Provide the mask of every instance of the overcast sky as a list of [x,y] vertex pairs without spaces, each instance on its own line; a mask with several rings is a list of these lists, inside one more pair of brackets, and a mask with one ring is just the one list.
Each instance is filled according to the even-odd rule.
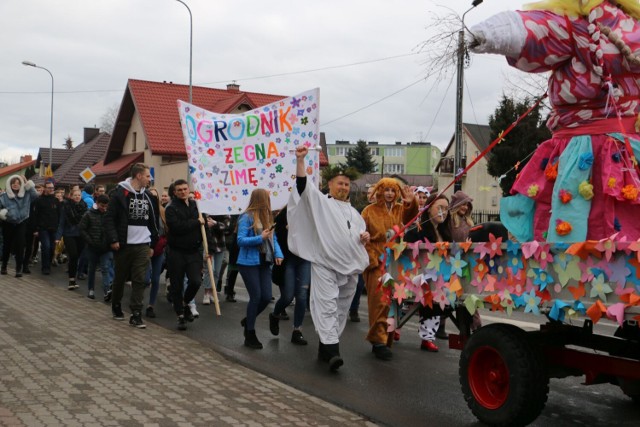
[[[319,86],[321,95],[321,131],[326,133],[327,141],[364,139],[381,143],[424,141],[443,148],[453,134],[455,122],[455,73],[443,78],[427,77],[426,54],[417,54],[419,45],[434,35],[433,14],[448,15],[442,4],[460,14],[470,7],[471,0],[323,0],[319,1],[279,0],[261,1],[185,0],[193,14],[193,84],[221,88],[235,79],[242,90],[290,96]],[[119,106],[128,78],[189,84],[189,16],[186,7],[174,0],[1,0],[0,5],[0,160],[16,161],[21,154],[37,154],[38,147],[49,147],[49,133],[51,80],[46,71],[21,65],[24,59],[49,69],[55,78],[53,148],[63,148],[64,139],[70,135],[76,145],[83,141],[83,127],[100,126],[102,116],[112,107]],[[474,57],[465,72],[464,122],[486,124],[502,93],[505,76],[518,72],[509,70],[503,57],[487,55]],[[487,0],[465,16],[468,27],[502,10],[519,8],[523,3]],[[356,113],[371,103],[377,104]]]

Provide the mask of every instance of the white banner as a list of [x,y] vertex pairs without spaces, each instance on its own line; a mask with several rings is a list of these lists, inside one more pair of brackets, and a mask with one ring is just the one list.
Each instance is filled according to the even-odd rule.
[[[217,215],[242,213],[247,206],[251,192],[256,188],[264,188],[270,192],[272,209],[276,210],[284,207],[291,191],[295,189],[296,162],[295,148],[302,145],[313,147],[320,147],[319,122],[319,88],[311,90],[241,114],[217,114],[179,100],[178,105],[189,165],[190,184],[202,213]],[[307,174],[313,185],[318,185],[319,173],[319,151],[312,149],[307,157]]]

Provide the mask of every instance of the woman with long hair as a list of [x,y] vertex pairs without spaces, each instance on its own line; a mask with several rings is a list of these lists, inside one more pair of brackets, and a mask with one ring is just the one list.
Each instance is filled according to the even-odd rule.
[[[422,215],[419,219],[419,226],[406,233],[405,238],[405,242],[411,242],[420,241],[425,239],[431,243],[452,241],[449,223],[451,218],[448,214],[449,208],[449,199],[443,194],[432,194],[426,201],[427,209],[423,211]],[[437,331],[441,322],[441,316],[433,314],[433,309],[423,305],[420,309],[419,331],[419,335],[421,339],[421,349],[432,352],[436,352],[439,350],[435,342]]]
[[463,242],[468,239],[471,228],[475,225],[471,215],[472,215],[473,205],[472,206],[473,199],[469,196],[460,190],[457,190],[454,194],[451,199],[450,215],[451,219],[450,223],[451,229],[451,235],[454,242]]
[[[159,217],[158,232],[159,236],[158,241],[153,249],[154,251],[151,260],[146,282],[150,284],[149,301],[145,313],[146,317],[151,318],[155,318],[156,316],[154,308],[159,290],[159,284],[165,261],[165,249],[167,242],[167,235],[168,227],[166,223],[165,205],[159,203]],[[149,192],[157,198],[159,198],[158,190],[150,187]]]
[[82,218],[88,209],[86,204],[82,199],[81,191],[79,189],[71,190],[70,198],[65,200],[62,206],[62,210],[59,221],[59,225],[55,240],[57,245],[59,241],[63,238],[68,257],[68,278],[69,280],[68,289],[73,290],[79,287],[76,280],[76,276],[78,271],[78,263],[80,254],[84,247],[84,240],[82,239],[79,225]]
[[245,346],[256,349],[264,348],[255,333],[255,324],[257,316],[267,307],[272,298],[271,267],[273,263],[280,265],[283,259],[283,255],[273,230],[274,223],[271,208],[269,192],[264,189],[254,189],[251,194],[248,206],[243,214],[239,217],[238,224],[237,242],[239,247],[239,252],[237,261],[238,267],[250,297],[247,307],[246,316],[241,322],[244,328]]

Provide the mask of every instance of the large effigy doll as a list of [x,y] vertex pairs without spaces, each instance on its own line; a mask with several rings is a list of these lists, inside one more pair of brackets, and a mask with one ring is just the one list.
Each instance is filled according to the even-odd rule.
[[470,29],[472,38],[471,49],[477,53],[494,53],[504,55],[511,66],[529,73],[551,72],[548,83],[548,94],[553,109],[547,124],[554,136],[540,145],[527,165],[522,169],[511,190],[513,196],[504,198],[501,204],[501,220],[520,241],[534,240],[556,242],[572,242],[603,239],[619,233],[617,238],[640,239],[640,182],[636,160],[640,158],[640,142],[638,113],[640,108],[640,5],[639,0],[550,0],[527,5],[525,11],[507,11],[496,15]]

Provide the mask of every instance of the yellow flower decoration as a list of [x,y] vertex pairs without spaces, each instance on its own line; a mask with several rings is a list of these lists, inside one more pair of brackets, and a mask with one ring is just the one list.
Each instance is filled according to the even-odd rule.
[[527,191],[528,196],[531,198],[533,198],[537,196],[539,190],[539,186],[537,184],[534,184],[530,185]]
[[617,182],[616,178],[612,177],[611,176],[608,180],[608,187],[610,188],[614,188],[616,186]]
[[579,186],[579,194],[586,200],[591,200],[594,196],[593,189],[593,185],[586,181],[583,181]]

